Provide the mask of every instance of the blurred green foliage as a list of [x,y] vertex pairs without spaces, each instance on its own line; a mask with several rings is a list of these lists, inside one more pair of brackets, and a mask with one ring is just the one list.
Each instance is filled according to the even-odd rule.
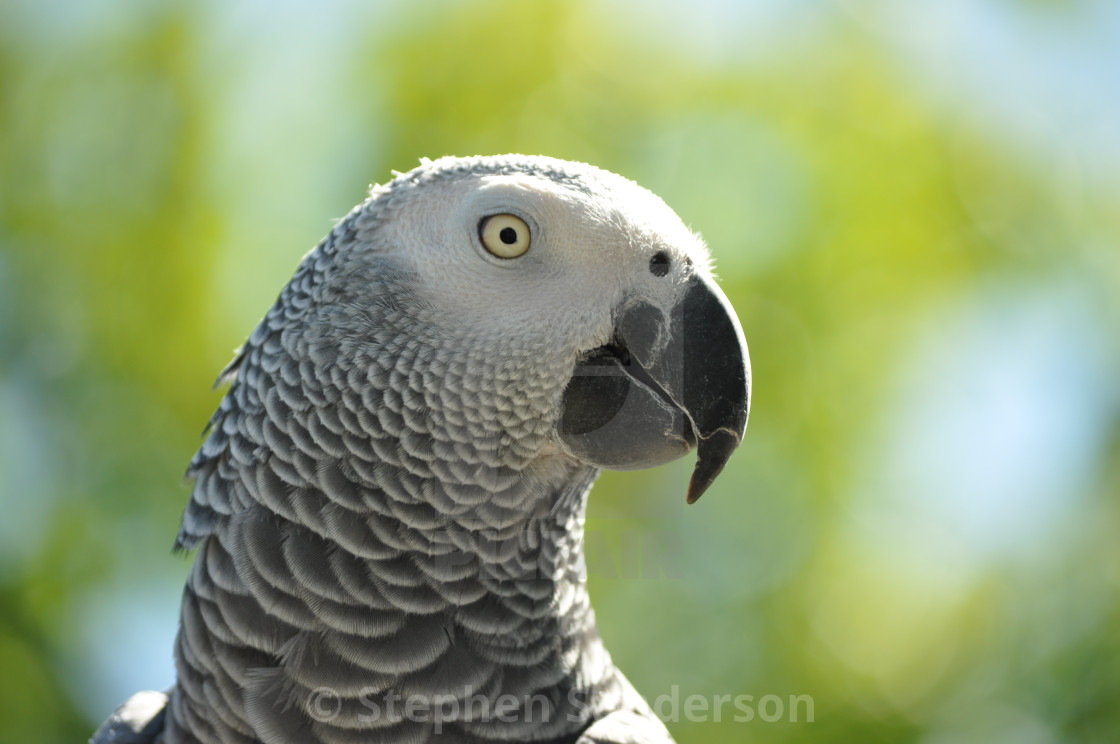
[[[110,707],[136,689],[170,684],[170,645],[186,563],[169,553],[186,493],[180,477],[219,395],[208,386],[305,252],[377,181],[425,156],[521,151],[587,161],[630,177],[664,197],[707,240],[750,343],[757,389],[747,442],[724,476],[696,508],[682,504],[687,465],[603,477],[593,495],[589,525],[590,577],[602,632],[618,663],[650,701],[664,694],[813,696],[815,722],[672,721],[669,728],[683,742],[1115,742],[1120,736],[1119,394],[1120,194],[1115,150],[1082,147],[1090,127],[1027,138],[996,102],[928,86],[890,32],[890,3],[800,3],[767,44],[732,3],[705,3],[701,19],[631,3],[487,1],[312,5],[59,3],[56,13],[28,2],[0,5],[0,594],[0,741],[81,741]],[[1002,3],[1004,15],[1062,44],[1093,38],[1094,3]]]

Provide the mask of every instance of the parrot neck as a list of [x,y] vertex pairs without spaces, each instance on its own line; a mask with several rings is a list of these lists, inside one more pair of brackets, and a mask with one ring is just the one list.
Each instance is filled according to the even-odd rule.
[[[458,731],[464,741],[558,741],[575,735],[617,701],[625,687],[599,637],[585,582],[582,537],[587,494],[599,471],[559,459],[538,462],[519,477],[487,493],[435,479],[413,478],[384,464],[363,476],[358,465],[323,465],[309,472],[316,482],[293,488],[282,480],[299,472],[276,456],[263,456],[235,473],[236,483],[253,483],[255,497],[240,510],[215,519],[212,534],[203,540],[184,597],[176,657],[180,680],[171,700],[165,744],[234,739],[251,731],[260,741],[341,742],[357,730],[378,729],[378,741],[420,741],[438,725],[425,713],[437,709],[442,731]],[[419,717],[394,723],[389,737],[376,714],[413,699]],[[222,477],[223,457],[207,460],[197,478],[203,490]],[[517,710],[496,720],[499,701],[513,700]],[[460,505],[454,517],[434,507],[441,503]],[[315,694],[331,694],[329,711],[316,702]]]
[[[554,449],[552,419],[572,361],[559,350],[507,349],[493,343],[465,355],[450,349],[431,323],[417,323],[406,293],[384,307],[361,306],[384,316],[302,318],[294,311],[315,282],[313,253],[226,373],[235,378],[188,473],[196,479],[177,545],[199,550],[184,596],[176,652],[178,683],[171,700],[165,744],[190,741],[340,742],[357,740],[359,731],[380,742],[426,741],[437,724],[421,715],[442,700],[439,727],[465,741],[549,741],[572,737],[619,698],[621,681],[598,636],[585,582],[582,536],[587,493],[599,472]],[[390,698],[417,701],[421,716],[396,721],[384,716]],[[491,716],[499,699],[516,701],[519,709],[501,719]],[[340,313],[353,305],[339,300],[329,306]],[[315,694],[330,694],[329,709]],[[355,276],[367,284],[384,278]]]

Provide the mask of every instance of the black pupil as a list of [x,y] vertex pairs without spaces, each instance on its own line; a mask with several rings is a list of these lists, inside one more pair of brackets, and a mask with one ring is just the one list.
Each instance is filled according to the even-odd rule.
[[518,237],[516,229],[511,227],[505,227],[499,232],[499,237],[502,242],[507,245],[511,245],[517,242]]
[[651,258],[649,267],[652,274],[659,277],[662,277],[668,274],[670,266],[670,258],[664,251],[660,251]]

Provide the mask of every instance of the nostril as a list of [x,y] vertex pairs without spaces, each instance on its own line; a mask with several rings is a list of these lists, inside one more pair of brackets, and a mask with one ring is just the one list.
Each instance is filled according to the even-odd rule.
[[650,258],[649,269],[652,274],[659,277],[664,277],[669,273],[671,262],[669,255],[664,251],[659,251]]

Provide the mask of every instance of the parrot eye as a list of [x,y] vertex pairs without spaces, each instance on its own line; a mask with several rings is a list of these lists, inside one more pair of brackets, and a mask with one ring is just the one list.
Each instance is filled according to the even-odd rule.
[[499,214],[483,218],[479,225],[479,235],[486,250],[497,257],[505,259],[515,258],[524,254],[530,248],[530,230],[525,221],[512,214]]

